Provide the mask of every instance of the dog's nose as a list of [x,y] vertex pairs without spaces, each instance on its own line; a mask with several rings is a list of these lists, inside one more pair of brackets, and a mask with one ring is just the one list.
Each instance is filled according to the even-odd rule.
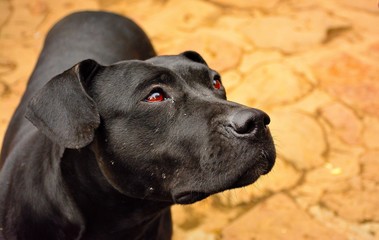
[[266,127],[270,122],[270,117],[264,112],[260,110],[256,109],[245,109],[237,112],[233,115],[231,119],[231,123],[230,123],[232,128],[237,134],[241,135],[245,135],[250,134],[254,132],[254,130],[261,128],[266,128]]

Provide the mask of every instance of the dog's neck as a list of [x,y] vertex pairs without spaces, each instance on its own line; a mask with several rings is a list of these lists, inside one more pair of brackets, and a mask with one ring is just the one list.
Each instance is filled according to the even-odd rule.
[[[142,239],[145,234],[152,236],[162,236],[155,239],[170,239],[171,231],[171,224],[170,203],[144,200],[128,197],[120,193],[111,186],[102,174],[96,161],[95,156],[89,148],[77,150],[70,150],[66,149],[61,161],[61,166],[63,178],[74,200],[86,223],[84,237],[90,239],[92,235],[87,237],[85,233],[91,233],[97,236],[101,236],[105,233],[111,233],[103,238],[117,239],[127,236],[130,239]],[[141,229],[147,229],[147,232],[141,232]]]

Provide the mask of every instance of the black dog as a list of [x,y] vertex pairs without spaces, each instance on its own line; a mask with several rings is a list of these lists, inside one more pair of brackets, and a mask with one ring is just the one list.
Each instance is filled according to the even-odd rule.
[[20,104],[8,128],[2,150],[0,184],[0,238],[11,239],[113,239],[170,239],[172,231],[170,205],[192,203],[218,192],[251,184],[261,175],[269,172],[275,161],[275,150],[268,126],[270,119],[264,112],[227,101],[219,74],[210,68],[198,53],[190,51],[174,56],[155,56],[154,50],[146,35],[135,23],[121,16],[102,12],[81,12],[69,16],[60,21],[48,34],[44,47]]

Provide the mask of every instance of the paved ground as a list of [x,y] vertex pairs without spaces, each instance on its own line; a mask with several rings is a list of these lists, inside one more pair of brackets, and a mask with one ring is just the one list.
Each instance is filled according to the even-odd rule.
[[375,0],[201,0],[148,0],[144,1],[102,0],[57,0],[53,1],[33,0],[0,0],[0,136],[2,136],[34,65],[44,37],[50,26],[62,16],[80,9],[104,9],[127,15],[138,22],[147,32],[160,54],[174,54],[191,48],[202,53],[211,66],[221,72],[231,100],[263,109],[272,116],[271,129],[275,139],[279,155],[277,164],[271,174],[259,180],[255,185],[234,191],[225,192],[194,205],[174,207],[175,239],[202,240],[220,239],[237,240],[260,239],[358,239],[362,240],[379,239],[379,24],[379,11]]

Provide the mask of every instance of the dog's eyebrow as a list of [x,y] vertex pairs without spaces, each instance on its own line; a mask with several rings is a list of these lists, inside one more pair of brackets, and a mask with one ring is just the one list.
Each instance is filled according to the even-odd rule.
[[154,71],[153,73],[146,76],[144,78],[141,82],[137,85],[136,90],[141,90],[145,88],[154,84],[165,84],[169,85],[173,83],[175,78],[171,74],[166,71],[162,70],[163,71]]

